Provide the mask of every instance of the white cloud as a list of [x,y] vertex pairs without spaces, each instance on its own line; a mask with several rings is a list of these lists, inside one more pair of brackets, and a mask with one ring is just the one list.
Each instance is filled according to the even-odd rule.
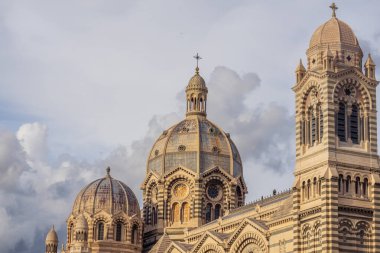
[[[0,252],[43,252],[41,243],[49,226],[55,222],[63,239],[63,226],[75,196],[81,187],[104,174],[104,168],[110,164],[114,176],[131,185],[137,194],[141,194],[138,189],[145,172],[146,156],[152,144],[162,130],[184,117],[183,90],[193,72],[194,61],[191,57],[197,50],[202,55],[201,72],[209,83],[209,118],[231,134],[245,161],[245,173],[250,192],[249,200],[277,189],[288,187],[292,179],[291,173],[294,157],[294,127],[293,123],[294,97],[290,88],[294,82],[294,70],[299,58],[304,56],[312,32],[331,15],[326,3],[318,0],[302,1],[201,1],[182,2],[174,0],[160,2],[152,0],[134,2],[118,0],[111,5],[105,1],[38,1],[0,1],[0,29],[2,36],[0,47],[0,115],[0,125],[13,131],[0,129],[0,202],[5,204],[0,207],[0,219],[4,225],[0,230]],[[378,52],[379,28],[373,25],[379,22],[380,17],[377,13],[379,3],[347,1],[339,8],[338,17],[350,24],[362,43],[364,51]],[[360,12],[366,12],[366,19]]]
[[46,125],[40,124],[36,122],[34,123],[30,123],[22,125],[19,129],[16,135],[19,141],[27,155],[29,160],[34,161],[43,160],[47,157],[48,153],[47,145],[46,141],[47,135],[47,129]]

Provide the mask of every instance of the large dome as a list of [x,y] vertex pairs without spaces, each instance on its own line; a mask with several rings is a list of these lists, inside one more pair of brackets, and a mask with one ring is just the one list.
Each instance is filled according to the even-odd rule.
[[235,177],[242,175],[242,164],[240,156],[236,147],[228,134],[211,122],[205,117],[193,115],[187,118],[162,133],[153,146],[148,157],[148,171],[152,171],[158,174],[166,174],[179,167],[183,167],[196,172],[202,173],[210,169],[218,167],[229,174]]
[[103,178],[94,181],[80,191],[75,200],[72,212],[75,215],[85,212],[90,214],[94,214],[102,210],[110,214],[113,214],[122,211],[131,216],[135,214],[140,215],[140,208],[136,197],[132,190],[124,183],[111,177],[109,172],[109,168],[107,168],[107,175]]
[[325,23],[318,27],[311,37],[310,43],[309,47],[311,48],[318,45],[324,45],[331,44],[329,45],[338,44],[344,44],[349,46],[358,47],[359,45],[358,41],[354,33],[349,25],[335,17],[333,17]]

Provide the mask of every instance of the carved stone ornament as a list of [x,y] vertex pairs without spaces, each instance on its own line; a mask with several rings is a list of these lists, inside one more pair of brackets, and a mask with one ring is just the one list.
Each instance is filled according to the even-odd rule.
[[187,197],[189,193],[189,189],[187,185],[182,183],[175,185],[173,189],[173,195],[178,199],[183,199]]

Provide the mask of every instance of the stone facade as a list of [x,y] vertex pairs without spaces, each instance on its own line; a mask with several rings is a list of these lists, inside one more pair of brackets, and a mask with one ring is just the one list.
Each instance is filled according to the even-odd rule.
[[[79,193],[70,216],[67,221],[68,231],[67,244],[62,252],[121,252],[192,253],[253,252],[258,253],[279,252],[378,252],[380,247],[380,170],[377,149],[377,125],[375,64],[369,55],[363,67],[363,54],[357,39],[350,26],[336,17],[336,5],[332,4],[333,17],[314,31],[307,53],[307,68],[300,62],[296,69],[296,82],[293,88],[295,95],[296,162],[294,172],[294,182],[291,189],[249,204],[244,204],[247,191],[244,180],[242,163],[238,150],[228,134],[207,119],[207,87],[197,68],[186,89],[186,118],[162,133],[152,147],[147,160],[146,176],[141,186],[143,193],[143,207],[141,217],[137,201],[127,186],[107,175],[104,179],[95,181]],[[57,249],[58,239],[53,228],[46,238],[46,252],[55,253]],[[115,192],[121,192],[121,201],[113,201]],[[119,191],[114,187],[98,187],[103,183],[107,185],[119,185]],[[103,228],[99,227],[99,221],[103,223]],[[103,232],[99,238],[99,229]]]

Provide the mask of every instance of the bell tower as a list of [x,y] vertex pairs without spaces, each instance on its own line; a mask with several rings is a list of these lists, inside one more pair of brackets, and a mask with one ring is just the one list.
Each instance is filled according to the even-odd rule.
[[300,63],[296,70],[296,83],[293,88],[296,100],[296,157],[294,191],[294,219],[296,223],[294,231],[294,244],[295,252],[303,252],[312,244],[315,249],[325,252],[335,252],[342,249],[358,252],[373,252],[368,250],[378,247],[376,243],[379,239],[379,201],[376,197],[379,191],[379,167],[377,151],[376,89],[378,82],[375,78],[375,65],[370,54],[363,69],[362,63],[363,53],[356,37],[351,28],[336,16],[337,7],[334,3],[330,6],[333,17],[317,29],[312,36],[307,54],[307,69]]

